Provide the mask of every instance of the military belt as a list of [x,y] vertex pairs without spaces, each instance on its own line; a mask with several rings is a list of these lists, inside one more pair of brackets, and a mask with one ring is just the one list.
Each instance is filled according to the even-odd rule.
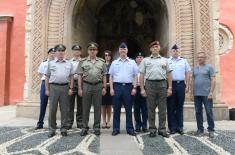
[[166,81],[165,79],[155,80],[148,80],[147,78],[147,81],[155,82],[159,82]]
[[124,83],[114,82],[114,84],[125,86],[126,85],[132,85],[132,83]]
[[68,85],[68,83],[50,83],[50,84],[62,86]]
[[176,83],[178,84],[179,83],[184,83],[184,80],[175,80],[171,82]]
[[96,85],[101,83],[101,81],[94,83],[89,82],[87,81],[83,81],[84,83],[92,85]]

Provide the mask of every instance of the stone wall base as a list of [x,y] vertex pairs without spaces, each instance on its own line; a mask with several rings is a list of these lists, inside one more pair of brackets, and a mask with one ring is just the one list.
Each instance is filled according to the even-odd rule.
[[[16,116],[18,117],[22,117],[38,119],[40,110],[39,103],[33,102],[28,102],[26,103],[21,103],[17,105],[16,112]],[[224,104],[220,103],[215,103],[213,109],[214,115],[214,119],[218,121],[221,120],[229,120],[229,111],[228,107]],[[191,103],[185,103],[184,110],[184,121],[195,121],[195,111],[194,107],[193,102],[189,102]],[[122,109],[122,117],[126,118],[125,117],[125,111],[123,107]],[[57,113],[57,118],[60,118],[60,114],[59,107]],[[205,110],[203,108],[204,116],[204,120],[206,120]],[[47,106],[46,119],[47,121],[48,113],[48,108]],[[157,112],[158,112],[156,109],[156,117],[158,117]],[[91,110],[91,113],[93,113],[93,107]],[[93,119],[93,114],[91,116]]]

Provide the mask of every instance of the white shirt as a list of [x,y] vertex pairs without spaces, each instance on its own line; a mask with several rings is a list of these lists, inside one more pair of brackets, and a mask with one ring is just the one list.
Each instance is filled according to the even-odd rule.
[[76,75],[76,70],[78,66],[81,59],[82,58],[76,59],[77,58],[73,58],[70,60],[73,66],[73,70],[75,81],[78,77],[77,73]]
[[49,60],[48,59],[44,61],[39,65],[38,69],[38,73],[42,74],[41,80],[45,80],[45,76],[48,66],[48,62]]

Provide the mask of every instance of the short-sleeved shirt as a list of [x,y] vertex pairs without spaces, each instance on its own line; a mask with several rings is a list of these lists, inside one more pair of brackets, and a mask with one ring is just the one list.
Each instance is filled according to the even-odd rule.
[[192,71],[191,70],[191,69],[186,59],[185,59],[181,57],[173,58],[175,57],[171,57],[168,59],[169,67],[173,70],[172,73],[172,77],[173,81],[179,81],[177,80],[181,81],[185,80],[185,73]]
[[59,59],[50,61],[49,60],[47,72],[46,74],[49,78],[49,83],[66,83],[70,82],[70,75],[71,77],[74,73],[73,72],[73,67],[72,63],[68,60],[57,60]]
[[215,72],[213,66],[209,64],[205,64],[204,66],[197,66],[193,68],[193,90],[194,96],[208,96],[210,92],[211,86],[211,77],[215,77]]
[[134,60],[131,59],[127,57],[128,58],[124,59],[118,58],[117,60],[113,61],[110,67],[109,72],[110,76],[112,76],[113,80],[113,82],[124,83],[132,83],[133,81],[133,77],[138,75],[138,69],[137,65]]
[[45,80],[45,76],[48,66],[48,64],[49,60],[45,60],[39,65],[38,69],[38,73],[42,74],[41,80]]
[[173,70],[171,69],[170,69],[167,58],[165,58],[159,55],[155,57],[152,56],[152,55],[149,57],[147,57],[143,59],[139,67],[139,71],[142,73],[144,73],[144,76],[146,80],[166,80],[167,78],[167,73],[169,73]]
[[73,66],[74,79],[75,77],[76,79],[78,75],[76,74],[76,70],[81,59],[82,58],[79,59],[73,58],[70,60]]
[[103,59],[96,57],[94,64],[89,57],[82,59],[78,66],[77,70],[76,71],[77,74],[82,76],[82,80],[91,83],[95,83],[102,82],[103,78],[107,73],[107,70],[105,62]]

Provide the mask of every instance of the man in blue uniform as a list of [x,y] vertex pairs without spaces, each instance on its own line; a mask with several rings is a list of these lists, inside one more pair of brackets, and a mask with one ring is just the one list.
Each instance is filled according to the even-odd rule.
[[120,115],[122,104],[123,103],[125,108],[126,114],[126,130],[129,135],[134,136],[137,134],[134,131],[132,119],[132,108],[131,95],[135,95],[136,93],[136,80],[138,72],[138,68],[134,60],[131,60],[131,59],[127,57],[128,49],[126,43],[121,43],[119,47],[119,51],[120,57],[112,63],[109,71],[110,77],[110,93],[112,97],[113,95],[113,107],[114,111],[113,116],[113,130],[112,135],[115,136],[119,134],[120,132]]
[[[147,108],[146,97],[145,97],[141,95],[140,84],[140,73],[138,73],[137,82],[136,95],[134,97],[134,109],[135,127],[135,131],[137,132],[141,132],[141,127],[143,132],[147,132]],[[138,52],[135,59],[137,66],[139,66],[144,57],[144,56],[142,52]]]
[[46,113],[46,109],[48,102],[48,97],[45,93],[45,74],[48,66],[48,62],[52,60],[54,60],[55,54],[55,50],[54,48],[50,48],[48,51],[48,58],[41,63],[38,69],[38,73],[40,74],[41,80],[40,98],[40,110],[39,119],[37,123],[37,127],[36,125],[35,130],[40,129],[44,128],[43,127],[45,114]]
[[184,134],[183,129],[183,110],[185,98],[185,92],[188,92],[189,84],[190,73],[191,69],[186,59],[183,58],[178,55],[180,55],[180,51],[177,45],[174,45],[171,49],[171,56],[168,60],[169,65],[172,70],[172,95],[168,97],[167,102],[167,109],[168,127],[169,129],[171,134],[175,134],[177,132],[180,134]]

